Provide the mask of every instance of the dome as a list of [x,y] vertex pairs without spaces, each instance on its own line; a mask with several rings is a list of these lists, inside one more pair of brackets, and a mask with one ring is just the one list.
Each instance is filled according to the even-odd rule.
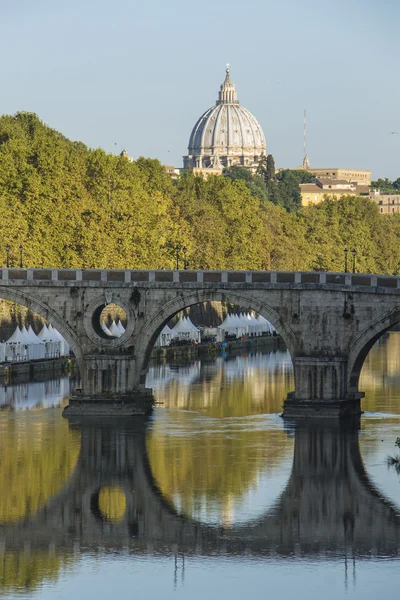
[[266,154],[266,142],[261,126],[253,115],[239,103],[234,83],[230,80],[230,71],[227,67],[225,80],[220,88],[219,97],[215,105],[207,110],[198,120],[193,129],[189,140],[188,155],[184,157],[184,168],[211,168],[220,169],[235,165],[257,168],[260,158]]

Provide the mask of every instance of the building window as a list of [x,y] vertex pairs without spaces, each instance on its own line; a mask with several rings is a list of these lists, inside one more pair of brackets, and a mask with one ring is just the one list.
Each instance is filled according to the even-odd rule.
[[383,208],[380,208],[380,212],[383,213]]
[[379,205],[382,205],[383,203],[383,202],[381,199],[379,202]]
[[315,195],[314,200],[317,201],[318,201],[318,197],[319,196]]
[[392,210],[393,214],[395,211],[395,209],[393,207]]
[[308,200],[310,200],[310,196],[308,196],[310,195],[306,196],[306,200],[310,201]]

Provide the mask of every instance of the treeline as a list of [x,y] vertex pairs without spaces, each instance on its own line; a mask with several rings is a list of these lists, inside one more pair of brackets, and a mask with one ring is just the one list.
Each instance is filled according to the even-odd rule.
[[274,157],[270,154],[261,160],[256,173],[252,174],[247,168],[238,166],[229,167],[223,171],[223,176],[235,181],[243,181],[252,195],[257,197],[263,201],[269,201],[276,205],[284,208],[289,212],[297,212],[301,207],[301,193],[299,184],[304,183],[311,183],[315,181],[315,176],[311,173],[305,170],[298,170],[284,169],[276,172]]
[[[174,183],[158,161],[144,158],[132,162],[122,156],[110,155],[99,149],[91,150],[81,143],[71,141],[42,123],[35,114],[19,113],[0,118],[0,207],[2,218],[0,222],[0,263],[6,265],[6,244],[9,248],[9,266],[19,266],[21,245],[24,266],[35,267],[116,268],[172,269],[176,262],[176,247],[185,248],[188,267],[196,269],[267,269],[342,270],[344,247],[357,249],[357,264],[360,271],[396,273],[400,271],[400,215],[381,216],[374,202],[364,198],[345,197],[340,200],[327,200],[319,205],[298,210],[298,201],[294,196],[292,213],[287,199],[298,184],[295,174],[285,173],[272,180],[266,193],[262,193],[264,183],[269,183],[264,174],[253,176],[251,180],[231,176],[202,178],[188,172]],[[286,201],[274,201],[274,188],[286,197]],[[183,267],[183,254],[180,250],[180,266]]]
[[400,195],[400,178],[395,179],[397,180],[392,181],[387,178],[379,178],[379,179],[371,182],[371,188],[378,190],[383,194],[394,195]]

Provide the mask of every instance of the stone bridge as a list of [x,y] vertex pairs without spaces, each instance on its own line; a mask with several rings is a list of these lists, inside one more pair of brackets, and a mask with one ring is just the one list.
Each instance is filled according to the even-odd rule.
[[[284,340],[293,360],[295,389],[285,401],[284,414],[288,416],[305,416],[317,414],[340,416],[359,413],[362,394],[357,387],[363,362],[371,347],[382,334],[400,322],[400,277],[341,273],[221,271],[143,271],[28,269],[1,269],[0,297],[22,304],[46,319],[56,327],[69,342],[78,362],[82,379],[82,397],[71,402],[70,409],[94,414],[101,412],[100,406],[112,403],[116,412],[146,414],[151,410],[152,400],[144,389],[145,375],[152,347],[163,326],[179,311],[196,304],[209,301],[229,302],[256,311],[272,323]],[[119,338],[111,339],[104,334],[100,325],[100,313],[110,302],[121,306],[127,314],[126,332]]]
[[[350,420],[347,426],[315,423],[312,427],[298,426],[295,432],[294,456],[291,474],[285,489],[272,508],[256,520],[246,524],[212,527],[179,514],[163,496],[153,477],[146,450],[146,425],[133,419],[121,426],[114,419],[108,426],[83,421],[80,455],[74,473],[63,489],[34,515],[24,521],[0,526],[0,553],[20,551],[63,553],[78,547],[83,551],[96,552],[100,549],[113,552],[129,550],[134,553],[155,553],[159,555],[174,553],[213,555],[218,554],[274,556],[314,556],[347,553],[359,557],[398,556],[400,549],[400,513],[372,485],[364,468],[359,449],[357,424]],[[110,487],[117,488],[126,496],[125,512],[118,521],[109,520],[101,511],[99,501],[101,490]]]

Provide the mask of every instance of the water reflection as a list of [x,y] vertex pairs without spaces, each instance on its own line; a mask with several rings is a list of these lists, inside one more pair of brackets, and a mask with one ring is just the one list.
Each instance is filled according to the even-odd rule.
[[362,407],[364,411],[389,413],[398,415],[400,412],[400,332],[393,332],[382,337],[372,349],[367,357],[362,370],[359,386],[361,390],[365,391],[366,395],[362,402]]
[[[230,562],[234,573],[244,571],[251,560],[245,586],[256,596],[259,591],[251,582],[257,565],[271,578],[279,566],[288,564],[287,578],[312,563],[313,575],[337,563],[343,571],[369,558],[396,558],[400,552],[399,475],[386,469],[385,459],[400,431],[400,390],[393,361],[399,360],[400,334],[396,334],[370,353],[363,374],[368,412],[359,423],[301,425],[284,423],[279,417],[281,402],[292,385],[290,359],[286,353],[255,354],[186,365],[162,365],[153,367],[149,375],[161,405],[151,419],[110,423],[62,420],[60,409],[0,411],[0,593],[9,598],[15,593],[47,598],[80,574],[87,596],[105,597],[98,577],[110,562],[114,571],[121,561],[125,573],[135,569],[136,579],[150,565],[141,589],[152,599],[160,594],[152,587],[152,572],[171,560],[171,582],[162,579],[163,589],[169,590],[173,575],[184,567],[210,577]],[[36,398],[32,393],[12,396],[13,407],[44,406],[42,391]],[[204,598],[185,582],[186,597]],[[86,569],[91,560],[97,565],[97,576]]]
[[272,352],[257,352],[217,358],[212,360],[194,361],[188,364],[170,364],[154,365],[150,367],[145,386],[153,388],[157,401],[167,408],[194,410],[215,418],[280,413],[283,401],[293,386],[292,362],[288,352],[279,350]]
[[[151,461],[146,446],[148,427],[145,422],[137,421],[128,425],[93,424],[71,425],[71,432],[78,432],[81,440],[79,456],[74,470],[64,486],[33,514],[25,515],[22,520],[0,524],[3,558],[23,552],[28,545],[32,555],[41,555],[49,548],[58,555],[70,555],[77,543],[82,550],[123,552],[127,547],[132,552],[141,554],[149,551],[164,554],[174,549],[187,554],[287,556],[300,555],[324,556],[349,552],[356,556],[395,556],[400,550],[400,513],[374,487],[367,476],[359,450],[357,424],[300,426],[288,431],[295,439],[291,470],[283,490],[272,507],[265,507],[257,519],[239,525],[220,523],[216,526],[207,525],[178,512],[169,499],[163,495],[153,476]],[[3,583],[9,577],[3,573]]]
[[37,408],[46,408],[59,406],[67,402],[74,384],[74,380],[69,377],[62,377],[60,378],[44,381],[38,381],[12,384],[0,386],[0,409],[10,408],[15,410]]

